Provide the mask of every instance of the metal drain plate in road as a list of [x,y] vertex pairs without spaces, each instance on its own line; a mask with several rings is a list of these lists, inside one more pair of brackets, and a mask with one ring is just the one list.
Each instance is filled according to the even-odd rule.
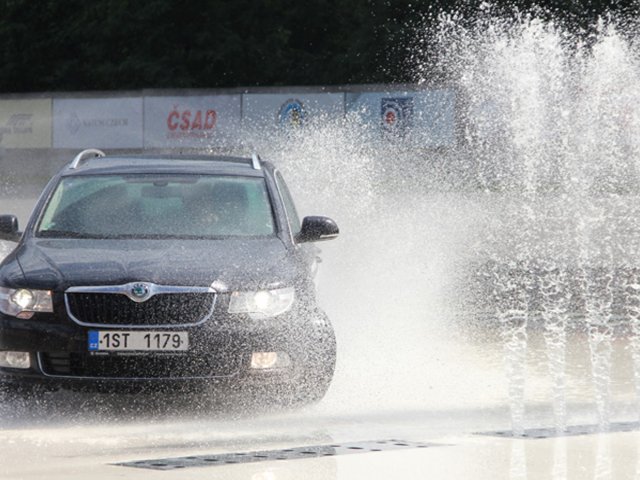
[[169,458],[146,460],[118,463],[114,465],[160,470],[170,470],[217,465],[225,465],[254,462],[281,460],[292,460],[306,458],[326,457],[349,454],[377,452],[393,450],[423,448],[438,446],[437,444],[411,442],[396,440],[384,440],[380,441],[371,441],[300,447],[276,450],[255,451]]
[[494,436],[506,438],[537,439],[543,439],[557,437],[563,437],[585,435],[601,433],[610,433],[636,431],[640,430],[640,424],[637,422],[622,422],[618,423],[611,423],[605,430],[597,425],[583,425],[569,426],[563,431],[558,431],[555,427],[526,429],[523,435],[518,435],[509,430],[505,431],[483,432],[478,433],[478,435]]

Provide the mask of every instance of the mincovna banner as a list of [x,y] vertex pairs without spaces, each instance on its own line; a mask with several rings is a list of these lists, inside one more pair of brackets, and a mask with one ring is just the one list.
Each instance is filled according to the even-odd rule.
[[146,97],[144,101],[145,109],[145,127],[144,132],[145,148],[167,148],[196,147],[200,148],[213,147],[227,143],[237,135],[240,124],[241,106],[241,95],[216,95],[214,96],[154,97]]
[[54,99],[53,105],[54,119],[54,148],[139,148],[143,147],[142,132],[142,98],[134,97],[116,97],[112,98]]
[[243,124],[250,128],[266,128],[276,126],[285,129],[290,129],[304,126],[310,119],[324,115],[328,118],[342,118],[344,114],[344,93],[286,93],[284,94],[243,94]]
[[51,99],[23,99],[18,100],[0,100],[0,147],[9,148],[51,148],[52,126],[51,115],[52,103]]
[[418,146],[430,148],[455,146],[455,93],[451,90],[429,90],[427,91],[401,91],[350,93],[346,95],[346,109],[348,113],[357,115],[373,129],[377,129],[382,137],[394,141],[400,141],[404,140]]

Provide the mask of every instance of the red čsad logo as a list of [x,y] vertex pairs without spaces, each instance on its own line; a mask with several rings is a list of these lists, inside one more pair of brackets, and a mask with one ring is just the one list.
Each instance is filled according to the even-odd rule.
[[183,137],[187,136],[192,137],[205,137],[211,135],[212,131],[215,127],[217,122],[217,114],[215,110],[194,110],[187,109],[180,111],[176,105],[167,118],[167,126],[169,131],[167,136],[170,138]]

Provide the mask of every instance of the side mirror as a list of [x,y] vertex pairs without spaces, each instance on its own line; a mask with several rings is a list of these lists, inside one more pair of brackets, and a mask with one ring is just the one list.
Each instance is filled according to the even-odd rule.
[[18,220],[16,216],[12,215],[0,215],[0,239],[5,240],[14,241],[18,241],[20,237],[18,230]]
[[331,219],[327,217],[317,216],[308,216],[303,219],[301,230],[296,236],[295,240],[299,243],[329,240],[337,237],[339,233],[339,229],[336,223]]

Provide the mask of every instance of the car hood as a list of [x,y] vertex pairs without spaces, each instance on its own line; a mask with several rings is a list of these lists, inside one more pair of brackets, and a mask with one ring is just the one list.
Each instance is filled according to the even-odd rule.
[[26,287],[59,290],[78,285],[114,285],[140,281],[166,285],[207,286],[214,284],[218,290],[246,289],[281,285],[291,283],[295,277],[295,265],[284,244],[279,238],[196,240],[93,240],[67,239],[30,239],[17,249],[14,258],[28,278],[24,278]]

